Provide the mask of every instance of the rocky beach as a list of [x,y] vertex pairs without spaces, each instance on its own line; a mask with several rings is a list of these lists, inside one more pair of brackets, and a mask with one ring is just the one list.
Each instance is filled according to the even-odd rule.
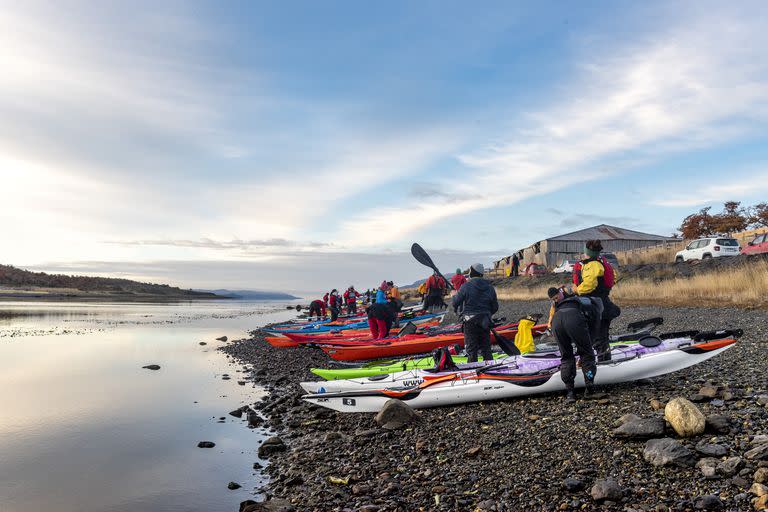
[[[270,461],[264,470],[271,479],[262,490],[265,502],[245,501],[240,512],[269,510],[407,511],[420,510],[492,511],[585,510],[655,511],[718,510],[746,511],[768,506],[768,343],[768,310],[758,309],[642,307],[626,307],[611,329],[618,333],[630,322],[660,315],[666,320],[658,332],[689,329],[742,328],[745,333],[735,347],[702,364],[658,378],[606,388],[606,397],[566,405],[561,395],[541,395],[528,398],[419,410],[411,422],[395,430],[379,427],[372,414],[341,414],[302,402],[299,381],[318,379],[308,369],[331,364],[322,351],[304,348],[276,349],[265,343],[257,331],[251,338],[233,341],[221,348],[241,370],[245,379],[267,387],[269,395],[241,414],[254,426],[269,429],[274,436],[260,447],[260,456]],[[546,302],[503,302],[498,315],[511,319],[548,311]]]

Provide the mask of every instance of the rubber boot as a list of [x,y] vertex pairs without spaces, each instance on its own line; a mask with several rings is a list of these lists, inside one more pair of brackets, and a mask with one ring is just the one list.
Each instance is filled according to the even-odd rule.
[[568,388],[566,393],[565,402],[566,404],[574,403],[576,402],[576,398],[574,389],[572,388]]

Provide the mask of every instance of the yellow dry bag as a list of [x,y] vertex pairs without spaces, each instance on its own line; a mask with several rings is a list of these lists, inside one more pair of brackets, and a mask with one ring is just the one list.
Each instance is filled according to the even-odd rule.
[[535,346],[533,341],[532,328],[535,322],[526,318],[524,318],[519,321],[518,328],[518,332],[516,333],[514,343],[522,355],[535,350]]

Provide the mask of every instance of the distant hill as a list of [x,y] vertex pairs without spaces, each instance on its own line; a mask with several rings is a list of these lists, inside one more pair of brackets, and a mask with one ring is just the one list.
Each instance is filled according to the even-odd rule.
[[25,299],[23,298],[121,300],[183,300],[224,298],[212,293],[181,289],[164,284],[145,283],[126,279],[55,274],[28,271],[8,265],[0,265],[0,298]]
[[217,289],[215,290],[198,290],[209,292],[221,296],[239,300],[292,300],[302,298],[285,293],[268,291],[240,290]]

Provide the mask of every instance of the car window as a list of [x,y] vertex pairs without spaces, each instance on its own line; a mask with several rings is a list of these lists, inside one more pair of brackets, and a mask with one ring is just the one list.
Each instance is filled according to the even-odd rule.
[[699,241],[693,241],[695,242],[691,242],[686,248],[686,250],[692,250],[697,248],[698,246]]
[[764,243],[768,237],[768,235],[763,235],[760,237],[758,237],[758,240],[754,243]]
[[709,244],[710,246],[711,240],[709,239],[704,239],[699,242],[699,248],[708,246]]
[[716,239],[716,241],[717,245],[729,247],[738,247],[739,245],[737,240],[732,238],[718,238],[720,239]]

